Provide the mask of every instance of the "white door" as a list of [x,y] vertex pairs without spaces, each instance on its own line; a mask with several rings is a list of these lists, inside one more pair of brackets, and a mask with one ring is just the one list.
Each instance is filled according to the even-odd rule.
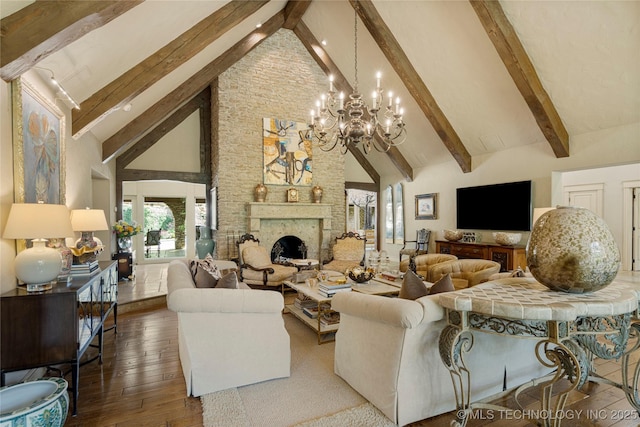
[[603,216],[603,196],[604,184],[592,184],[590,185],[564,186],[564,196],[564,204],[568,206],[580,207],[589,209],[602,218]]

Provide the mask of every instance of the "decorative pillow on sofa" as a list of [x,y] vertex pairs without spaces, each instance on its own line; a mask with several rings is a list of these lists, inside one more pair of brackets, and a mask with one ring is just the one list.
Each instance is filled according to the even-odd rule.
[[[192,260],[190,266],[194,283],[198,288],[211,288],[215,287],[221,278],[232,271],[235,275],[236,269],[219,269],[215,262],[216,262],[210,254],[208,254],[203,260]],[[206,273],[209,277],[205,276]]]
[[197,288],[215,288],[219,280],[215,278],[207,271],[200,265],[196,265],[196,273],[193,277],[194,283]]
[[226,274],[220,279],[216,283],[215,288],[216,288],[239,289],[239,285],[238,278],[236,272],[232,271]]
[[431,295],[439,293],[454,291],[455,289],[450,274],[446,274],[434,283],[429,290],[428,294]]
[[426,286],[422,280],[413,271],[409,270],[404,274],[403,282],[399,294],[399,298],[414,300],[424,296],[428,295],[428,290]]

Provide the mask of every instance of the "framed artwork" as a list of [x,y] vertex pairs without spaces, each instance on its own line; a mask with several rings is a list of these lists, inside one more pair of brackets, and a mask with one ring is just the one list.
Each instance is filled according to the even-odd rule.
[[393,213],[393,188],[389,185],[386,189],[384,194],[385,212],[385,241],[388,243],[393,243],[394,222]]
[[415,219],[437,219],[437,207],[436,203],[437,199],[437,193],[430,193],[432,194],[415,195],[415,212],[416,210]]
[[308,127],[306,123],[274,118],[263,118],[263,168],[264,184],[281,185],[293,185],[312,186],[312,142],[304,137]]
[[396,183],[394,190],[394,198],[393,202],[394,206],[394,236],[395,244],[404,244],[404,226],[403,203],[403,187],[401,183]]
[[42,95],[25,79],[19,78],[12,82],[14,181],[15,203],[33,203],[40,202],[55,204],[65,204],[65,198],[65,116],[54,103]]

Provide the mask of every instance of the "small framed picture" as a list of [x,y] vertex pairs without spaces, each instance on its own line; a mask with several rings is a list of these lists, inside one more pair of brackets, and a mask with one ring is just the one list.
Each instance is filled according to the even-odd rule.
[[437,211],[436,207],[437,195],[435,192],[430,194],[416,195],[415,198],[415,203],[416,219],[437,219]]
[[287,201],[290,202],[298,202],[298,190],[294,188],[291,188],[287,190]]

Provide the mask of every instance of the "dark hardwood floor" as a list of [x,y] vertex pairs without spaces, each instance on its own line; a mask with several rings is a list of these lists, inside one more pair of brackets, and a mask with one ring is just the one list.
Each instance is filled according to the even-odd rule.
[[[198,398],[187,397],[185,385],[178,354],[177,331],[177,315],[165,308],[156,308],[147,310],[126,312],[118,317],[118,333],[109,332],[105,334],[103,365],[93,362],[81,367],[78,409],[78,416],[69,416],[65,426],[202,426],[202,409]],[[570,400],[571,404],[565,412],[568,416],[582,416],[564,421],[562,426],[599,426],[634,427],[640,425],[640,421],[621,391],[610,386],[591,383],[580,393],[575,393]],[[469,427],[482,426],[498,427],[505,426],[525,426],[534,424],[521,420],[521,414],[514,412],[501,414],[495,411],[488,413],[474,413],[476,419],[469,422]],[[411,424],[412,427],[448,427],[453,417],[453,412]],[[598,371],[610,378],[620,378],[617,362],[607,361],[598,364]],[[528,409],[536,409],[538,396],[534,390],[526,393],[525,400]],[[499,401],[510,407],[517,408],[511,397]],[[629,415],[628,420],[615,420],[622,415]],[[593,419],[587,419],[589,409]]]
[[[136,281],[120,283],[118,299],[121,303],[118,318],[118,334],[111,331],[105,333],[103,365],[95,361],[80,367],[78,416],[68,416],[65,426],[107,427],[138,426],[171,426],[178,427],[202,425],[202,409],[199,398],[187,397],[185,384],[178,355],[177,315],[166,308],[166,266],[150,265],[137,268]],[[621,390],[608,385],[589,383],[579,392],[573,392],[564,413],[566,418],[561,425],[567,427],[593,427],[597,426],[640,427],[640,416],[634,411]],[[531,426],[535,424],[522,419],[522,412],[516,412],[517,405],[511,395],[492,402],[514,409],[514,411],[501,413],[497,411],[474,412],[474,419],[468,422],[469,427]],[[453,412],[410,424],[412,427],[449,427],[454,416]],[[596,361],[597,371],[608,378],[620,382],[619,364],[615,361]],[[521,402],[531,411],[539,408],[539,388],[532,388],[521,396]],[[88,356],[94,355],[96,350],[90,348]],[[640,354],[635,354],[634,361],[640,360]],[[450,382],[441,386],[451,387]],[[107,326],[114,320],[108,319]]]

